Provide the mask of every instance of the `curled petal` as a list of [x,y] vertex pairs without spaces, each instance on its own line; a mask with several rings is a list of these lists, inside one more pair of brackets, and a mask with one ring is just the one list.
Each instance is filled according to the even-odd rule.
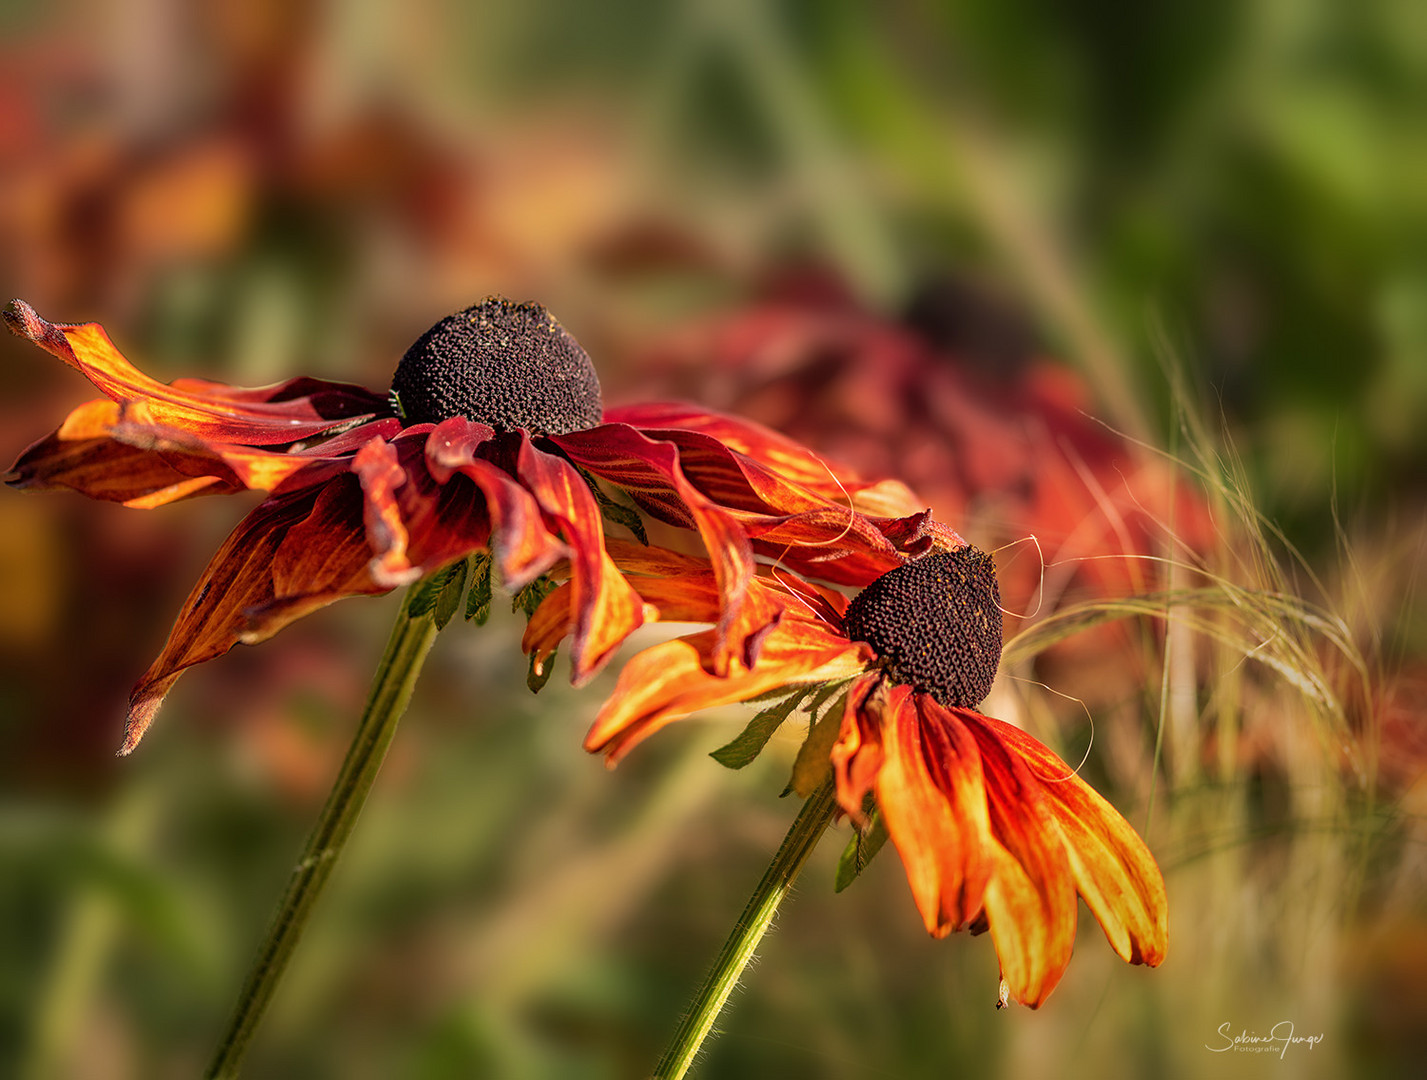
[[1075,886],[1102,927],[1112,947],[1125,961],[1156,966],[1163,961],[1167,947],[1167,900],[1163,876],[1142,839],[1112,805],[1075,774],[1056,754],[1021,730],[997,720],[973,714],[976,722],[1019,755],[1038,779],[1043,792],[1048,822],[1058,831],[1067,855]]
[[396,449],[384,439],[373,439],[358,451],[352,463],[352,471],[358,476],[364,496],[364,522],[367,539],[373,553],[370,571],[375,580],[387,587],[409,584],[421,577],[420,569],[412,566],[407,557],[409,537],[396,497],[397,490],[407,484],[407,472],[399,463]]
[[704,708],[747,700],[781,686],[849,678],[860,672],[872,658],[866,646],[854,643],[817,622],[790,614],[767,634],[757,663],[751,670],[735,660],[726,676],[712,675],[707,669],[707,653],[715,647],[715,636],[711,630],[654,646],[634,656],[621,672],[614,692],[601,710],[584,742],[587,751],[602,753],[611,767],[639,742],[672,721]]
[[47,323],[22,301],[14,301],[3,317],[14,333],[28,338],[83,373],[107,397],[126,406],[126,417],[130,422],[176,428],[207,439],[252,446],[288,444],[314,436],[355,417],[388,412],[384,399],[363,388],[311,379],[295,380],[269,387],[242,390],[193,379],[164,384],[143,374],[123,357],[98,324],[63,325]]
[[581,686],[604,665],[621,642],[643,622],[643,605],[635,591],[626,583],[605,550],[599,507],[579,471],[562,458],[539,450],[522,434],[518,460],[519,477],[545,513],[557,522],[571,553],[571,603],[574,614],[572,654],[573,682]]
[[560,559],[569,556],[569,548],[546,528],[538,504],[529,492],[498,466],[478,456],[482,447],[491,441],[495,433],[488,426],[457,417],[442,422],[428,435],[426,453],[431,472],[443,485],[457,472],[473,482],[484,495],[489,512],[494,553],[504,583],[508,588],[519,589],[549,569]]
[[[714,623],[719,617],[723,596],[717,579],[707,560],[616,539],[606,540],[606,551],[645,604],[645,619],[672,622]],[[738,658],[746,668],[756,664],[762,642],[790,609],[830,625],[838,624],[848,601],[840,594],[819,589],[773,571],[768,576],[751,579],[744,613],[748,624],[762,628],[745,639],[745,648]],[[571,585],[564,584],[547,596],[528,622],[521,647],[541,663],[573,628]]]
[[483,506],[477,488],[467,482],[439,484],[426,467],[425,432],[408,430],[391,443],[375,438],[358,452],[351,467],[360,479],[364,495],[364,520],[368,542],[372,551],[371,573],[375,581],[388,587],[407,584],[489,544],[491,532],[487,506]]

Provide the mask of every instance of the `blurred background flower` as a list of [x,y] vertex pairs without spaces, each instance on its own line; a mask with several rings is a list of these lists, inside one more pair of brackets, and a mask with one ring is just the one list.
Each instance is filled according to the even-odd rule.
[[[405,347],[433,320],[490,292],[542,300],[595,356],[611,404],[672,391],[752,412],[856,466],[905,474],[965,537],[999,553],[1010,607],[1034,632],[1080,604],[1211,583],[1298,593],[1337,620],[1139,617],[1068,638],[1005,669],[1087,702],[1098,724],[1085,772],[1144,834],[1167,874],[1173,942],[1161,970],[1124,970],[1104,949],[1084,950],[1047,1009],[995,1014],[986,950],[928,946],[891,859],[833,898],[830,837],[701,1067],[704,1076],[1258,1075],[1258,1056],[1211,1053],[1220,1024],[1260,1033],[1283,1019],[1324,1042],[1286,1051],[1299,1075],[1397,1075],[1426,1055],[1422,826],[1426,623],[1416,606],[1427,440],[1427,15],[1415,0],[1161,4],[712,2],[500,5],[65,0],[7,5],[0,15],[0,267],[5,289],[59,321],[99,321],[158,374],[258,384],[297,371],[382,386]],[[629,1076],[647,1068],[793,812],[778,798],[793,744],[732,775],[705,758],[742,726],[739,711],[684,725],[610,777],[578,747],[607,686],[525,692],[518,619],[444,634],[333,891],[254,1052],[254,1076]],[[395,601],[352,601],[197,673],[173,697],[171,723],[131,761],[111,760],[126,697],[207,555],[233,524],[181,505],[152,513],[9,493],[0,502],[0,1073],[88,1077],[191,1075],[200,1068],[352,725]],[[88,392],[80,379],[10,338],[0,342],[0,451],[10,459]],[[1004,679],[996,706],[1075,762],[1091,737],[1085,709],[1029,683]],[[1372,688],[1355,687],[1354,650],[1366,655]],[[1278,523],[1302,560],[1254,521]]]

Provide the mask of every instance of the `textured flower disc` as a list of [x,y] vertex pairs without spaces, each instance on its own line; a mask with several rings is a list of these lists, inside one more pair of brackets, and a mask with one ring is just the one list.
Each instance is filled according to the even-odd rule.
[[938,702],[951,707],[974,707],[988,695],[1000,660],[1003,640],[999,592],[992,558],[970,545],[950,553],[931,554],[890,571],[867,586],[849,605],[844,622],[850,639],[869,643],[899,681],[931,694]]
[[532,302],[516,304],[499,297],[491,297],[437,322],[408,349],[399,364],[391,384],[407,423],[438,422],[458,415],[503,431],[524,428],[536,434],[562,434],[594,427],[601,423],[603,410],[599,382],[589,355],[543,306]]

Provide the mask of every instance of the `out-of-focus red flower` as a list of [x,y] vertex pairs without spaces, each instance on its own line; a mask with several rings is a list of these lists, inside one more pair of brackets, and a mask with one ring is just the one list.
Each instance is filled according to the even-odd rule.
[[[981,296],[954,291],[915,304],[907,324],[890,321],[861,308],[829,279],[804,275],[766,302],[682,330],[651,350],[650,363],[674,391],[753,417],[871,475],[897,475],[926,497],[938,517],[978,531],[996,546],[1035,536],[1044,555],[1046,589],[1062,591],[1073,583],[1090,594],[1111,596],[1154,587],[1166,577],[1154,559],[1205,551],[1216,534],[1206,501],[1181,472],[1093,419],[1091,397],[1078,375],[1036,353],[1030,334]],[[1003,589],[1012,611],[1033,607],[1043,568],[1031,554],[1004,562]]]
[[903,485],[871,482],[825,465],[794,443],[754,425],[683,406],[637,406],[604,413],[590,357],[542,308],[492,298],[440,322],[406,352],[389,397],[358,386],[301,378],[254,390],[195,379],[158,383],[128,363],[97,324],[55,326],[18,301],[4,316],[12,329],[81,371],[107,396],[77,407],[56,431],[20,454],[9,479],[18,488],[70,488],[92,497],[147,509],[192,496],[264,489],[272,494],[233,531],[195,585],[163,650],[132,693],[123,752],[133,750],[180,672],[242,643],[261,641],[298,617],[343,596],[386,592],[480,550],[491,549],[505,585],[518,590],[562,561],[568,561],[573,625],[572,669],[577,684],[590,678],[644,617],[644,604],[605,553],[599,478],[621,489],[653,517],[699,533],[713,561],[722,609],[710,668],[723,673],[734,662],[752,663],[769,621],[746,601],[756,553],[843,584],[862,585],[940,536]]

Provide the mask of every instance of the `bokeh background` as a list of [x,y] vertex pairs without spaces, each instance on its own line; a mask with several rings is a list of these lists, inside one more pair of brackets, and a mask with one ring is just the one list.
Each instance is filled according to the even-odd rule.
[[[596,357],[610,401],[677,393],[748,412],[867,468],[905,473],[964,535],[986,548],[1035,535],[1076,559],[1109,554],[1120,572],[1042,571],[1025,542],[1000,553],[1018,629],[1085,603],[1209,581],[1242,610],[1121,620],[1019,658],[990,702],[1078,761],[1098,720],[1085,771],[1145,834],[1165,870],[1171,903],[1171,955],[1158,972],[1122,966],[1087,918],[1069,974],[1044,1009],[995,1012],[996,966],[988,939],[928,940],[890,853],[840,896],[830,886],[845,824],[825,841],[699,1066],[700,1077],[1417,1076],[1427,1058],[1427,930],[1423,854],[1427,625],[1418,606],[1427,451],[1427,11],[1417,0],[1211,0],[1202,3],[648,2],[495,4],[9,0],[0,11],[0,287],[55,321],[98,321],[146,371],[258,384],[301,372],[383,386],[405,346],[436,318],[491,292],[544,301]],[[199,1072],[353,726],[397,600],[350,600],[187,675],[137,755],[115,760],[123,702],[206,559],[246,507],[203,499],[150,512],[0,491],[0,1074],[39,1078],[185,1077]],[[779,796],[798,741],[790,730],[750,769],[729,773],[707,758],[749,714],[715,713],[666,733],[609,774],[578,745],[611,680],[525,691],[518,619],[503,615],[443,633],[346,860],[254,1048],[250,1075],[269,1077],[627,1077],[647,1071],[795,811]],[[0,455],[10,460],[91,390],[28,342],[0,340]],[[1276,1057],[1212,1052],[1221,1026],[1262,1033],[1284,1020],[1323,1041]],[[1301,597],[1285,616],[1254,593]]]

